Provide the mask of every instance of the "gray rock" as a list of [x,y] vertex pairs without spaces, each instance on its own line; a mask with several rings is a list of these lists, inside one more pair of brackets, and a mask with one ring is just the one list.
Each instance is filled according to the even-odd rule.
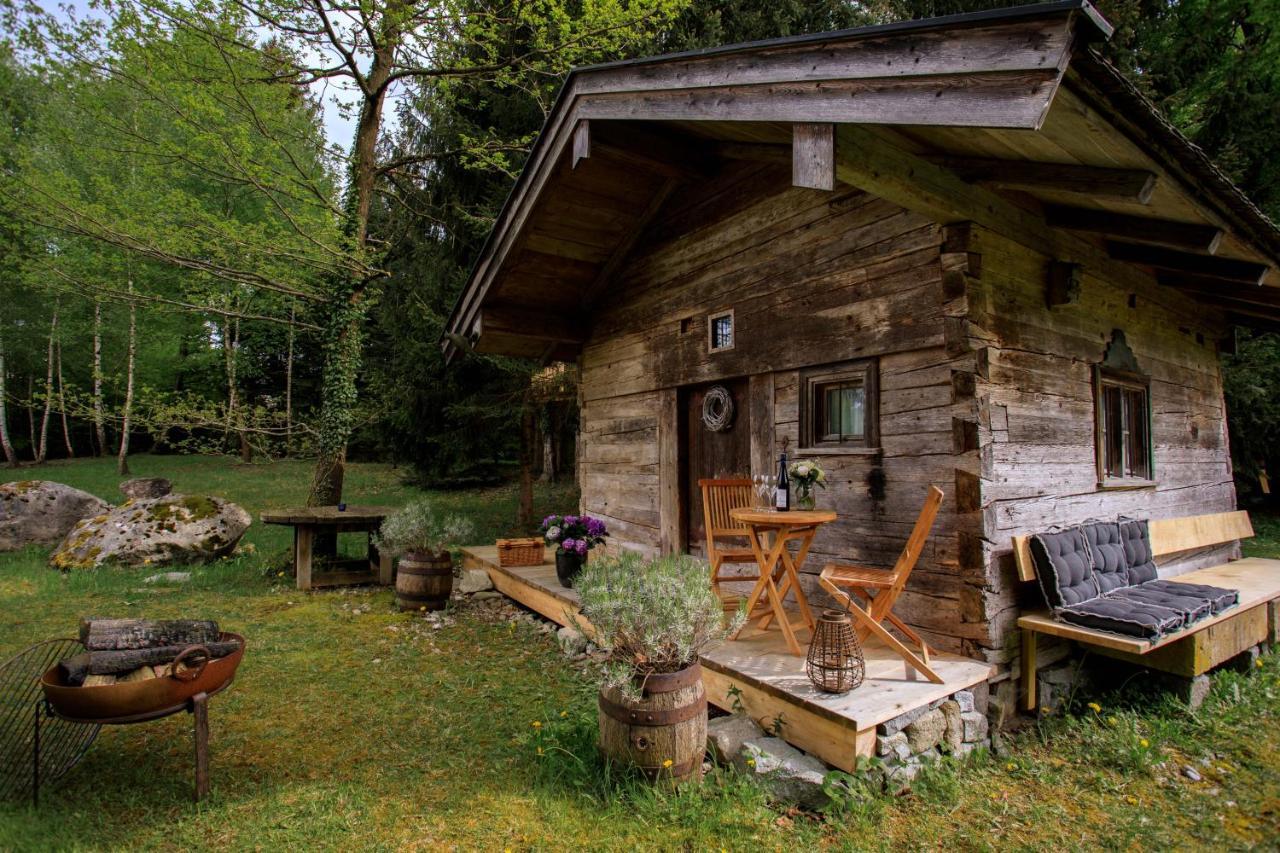
[[940,705],[939,709],[943,714],[945,722],[943,741],[950,752],[955,752],[964,741],[963,732],[962,714],[959,704],[952,699]]
[[120,491],[130,500],[141,500],[163,497],[172,493],[172,484],[168,479],[160,477],[132,478],[119,484]]
[[584,653],[588,643],[587,638],[578,630],[572,626],[567,625],[560,628],[557,632],[557,640],[564,654],[572,656]]
[[760,739],[765,735],[760,726],[752,719],[744,715],[736,714],[708,720],[707,728],[707,748],[717,763],[729,765],[742,749],[744,742]]
[[505,597],[500,593],[495,591],[482,591],[475,593],[472,597],[472,601],[481,601],[500,600]]
[[826,765],[792,747],[779,738],[764,737],[745,742],[734,763],[739,769],[759,780],[775,802],[794,804],[804,809],[817,810],[826,805],[829,798],[821,787],[827,772]]
[[975,698],[972,691],[966,690],[957,692],[951,697],[956,703],[962,713],[967,713],[976,710],[975,705]]
[[54,545],[61,541],[80,520],[106,514],[111,508],[109,504],[88,493],[57,482],[37,480],[8,482],[0,486],[0,551],[18,550],[31,545]]
[[989,724],[986,716],[975,711],[967,713],[961,715],[962,731],[962,742],[970,744],[980,742],[987,738],[989,730]]
[[462,594],[473,594],[493,590],[494,587],[487,571],[480,569],[467,568],[462,570],[461,577],[457,580],[456,589]]
[[144,580],[144,583],[184,583],[189,581],[192,576],[190,572],[185,572],[175,571],[151,575]]
[[999,730],[1016,719],[1019,682],[1012,679],[1007,679],[995,685],[995,690],[990,693],[987,714],[993,728]]
[[900,732],[913,722],[928,712],[929,709],[925,707],[918,707],[907,712],[884,723],[880,724],[877,729],[879,734],[890,735]]
[[877,735],[877,755],[882,757],[896,755],[898,746],[907,747],[907,739],[905,733],[900,732],[890,735]]
[[1201,775],[1194,767],[1187,765],[1182,768],[1182,775],[1192,782],[1198,782],[1202,779]]
[[51,566],[62,569],[92,568],[108,563],[129,566],[154,564],[206,562],[230,554],[251,523],[249,514],[235,504],[218,497],[169,495],[161,498],[131,501],[104,514],[80,522],[70,531],[49,560]]
[[922,753],[932,748],[942,741],[946,731],[947,723],[946,718],[940,708],[929,711],[906,727],[905,731],[911,751],[917,754]]

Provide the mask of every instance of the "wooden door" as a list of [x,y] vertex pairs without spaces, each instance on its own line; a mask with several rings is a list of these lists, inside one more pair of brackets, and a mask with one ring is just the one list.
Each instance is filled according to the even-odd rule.
[[[748,397],[748,381],[744,378],[681,389],[681,442],[682,504],[686,511],[687,552],[702,555],[705,549],[705,529],[701,496],[698,481],[704,478],[750,477],[751,424]],[[734,415],[728,427],[721,431],[714,431],[705,425],[703,419],[703,404],[708,391],[715,386],[723,386],[733,401]]]

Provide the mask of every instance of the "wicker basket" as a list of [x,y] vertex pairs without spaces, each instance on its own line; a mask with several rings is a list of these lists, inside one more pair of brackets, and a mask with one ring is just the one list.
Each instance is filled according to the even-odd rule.
[[544,562],[544,541],[539,538],[520,538],[516,539],[497,539],[497,545],[499,565],[503,567],[510,567],[540,565]]

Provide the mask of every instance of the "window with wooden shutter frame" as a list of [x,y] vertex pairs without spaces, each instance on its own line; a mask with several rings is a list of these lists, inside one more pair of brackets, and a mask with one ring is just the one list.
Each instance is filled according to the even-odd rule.
[[878,372],[875,360],[864,360],[805,370],[801,375],[801,432],[803,448],[835,451],[877,448],[879,443],[878,426]]
[[1146,485],[1152,482],[1154,475],[1151,421],[1150,384],[1148,377],[1130,372],[1113,370],[1099,365],[1095,370],[1097,457],[1099,485],[1107,486]]

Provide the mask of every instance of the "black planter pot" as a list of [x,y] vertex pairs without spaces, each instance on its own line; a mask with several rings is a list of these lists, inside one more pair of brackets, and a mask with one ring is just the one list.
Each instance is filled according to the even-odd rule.
[[556,568],[557,576],[563,587],[572,588],[575,579],[581,571],[586,558],[577,552],[557,548],[556,554]]

